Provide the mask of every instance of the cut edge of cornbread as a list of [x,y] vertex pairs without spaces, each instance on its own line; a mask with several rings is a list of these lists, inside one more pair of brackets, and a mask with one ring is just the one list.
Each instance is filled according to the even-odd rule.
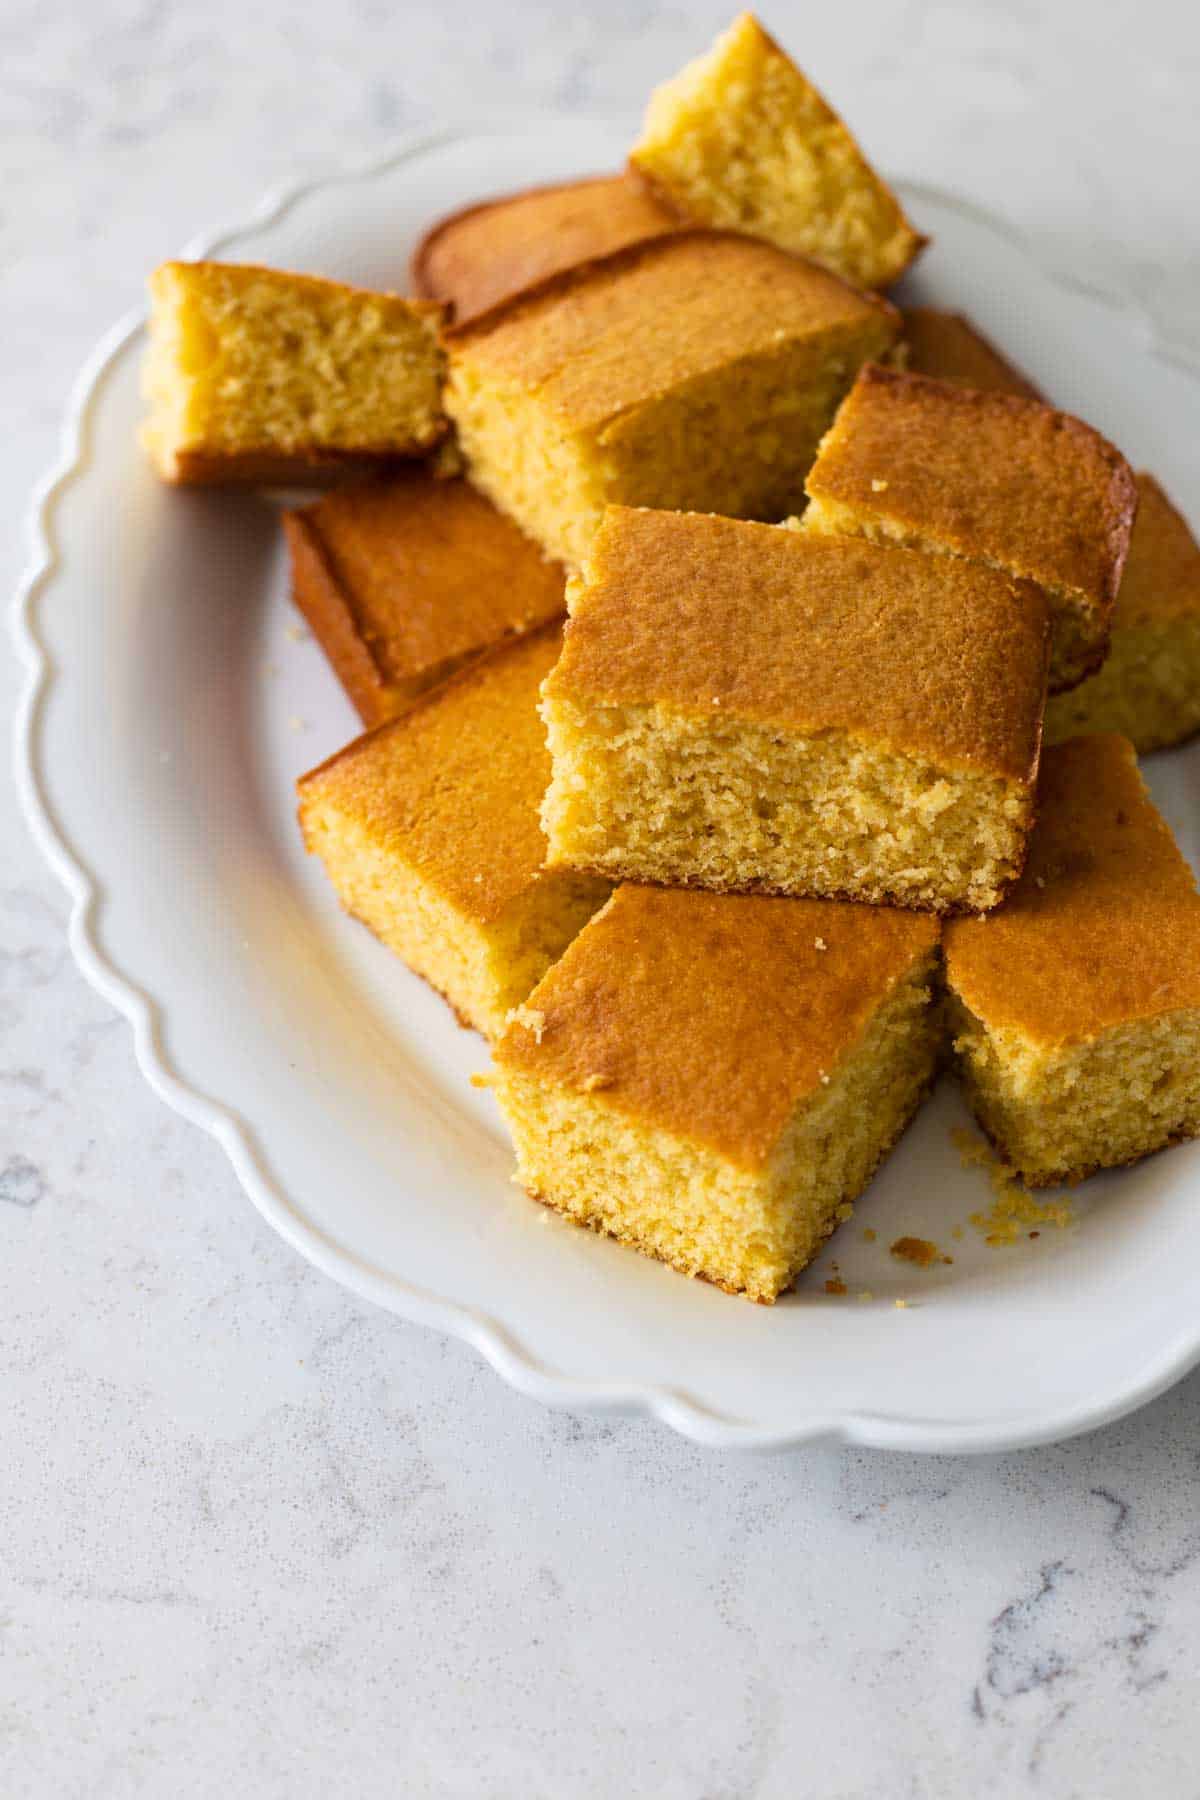
[[510,1012],[521,1004],[609,894],[608,885],[587,877],[542,876],[506,905],[493,919],[473,918],[452,902],[414,865],[381,850],[357,820],[325,801],[305,776],[299,785],[301,826],[307,850],[319,856],[346,912],[360,921],[449,1003],[460,1023],[494,1040],[503,1033]]
[[[745,1169],[703,1144],[624,1115],[606,1101],[602,1077],[575,1090],[506,1068],[503,1041],[498,1047],[494,1086],[515,1144],[518,1181],[528,1193],[568,1218],[734,1294],[768,1305],[787,1289],[844,1218],[913,1117],[933,1079],[940,1033],[936,992],[938,951],[934,948],[894,985],[858,1041],[817,1090],[801,1099],[764,1169]],[[538,1031],[536,988],[509,1031]]]
[[1129,738],[1140,755],[1178,746],[1200,733],[1200,618],[1165,621],[1160,625],[1123,625],[1114,618],[1108,656],[1101,668],[1081,684],[1048,700],[1045,718],[1045,738],[1048,745],[1082,734],[1115,731]]
[[440,397],[443,360],[437,333],[442,310],[435,305],[252,265],[168,262],[150,276],[149,343],[143,368],[143,391],[150,408],[141,438],[163,480],[176,484],[287,480],[369,466],[430,449],[447,427]]
[[1200,1134],[1200,1009],[1181,1010],[1119,1025],[1082,1044],[1034,1046],[1012,1028],[988,1028],[954,992],[948,996],[948,1026],[955,1064],[971,1111],[1005,1163],[1031,1188],[1076,1183],[1104,1169],[1124,1166]]
[[752,14],[740,14],[710,49],[652,93],[641,137],[629,159],[656,199],[687,218],[760,236],[790,252],[809,255],[860,286],[879,289],[895,281],[928,241],[909,224],[895,195],[872,169],[845,124]]
[[[584,559],[606,503],[629,503],[678,511],[694,510],[774,520],[786,511],[860,362],[884,350],[892,323],[882,314],[766,354],[759,353],[682,382],[667,394],[630,408],[598,431],[567,427],[543,406],[536,391],[480,376],[467,359],[452,362],[446,400],[474,483],[551,555],[574,567]],[[723,419],[719,435],[697,429],[698,421]],[[750,419],[736,435],[734,423]]]
[[548,843],[547,866],[669,886],[696,886],[714,891],[817,895],[942,913],[987,911],[999,904],[1022,871],[1034,815],[1033,773],[1025,783],[973,770],[944,768],[834,730],[792,736],[746,721],[677,713],[664,706],[581,705],[562,696],[545,696],[541,705],[554,770],[541,812]]
[[[1037,581],[1050,605],[1052,620],[1049,690],[1052,695],[1072,689],[1100,669],[1108,652],[1109,640],[1107,626],[1103,638],[1097,636],[1097,606],[1082,592]],[[964,555],[934,537],[903,527],[897,522],[864,513],[855,507],[823,495],[809,500],[797,528],[812,535],[862,537],[878,545],[916,549],[928,554],[951,556]],[[973,559],[1004,574],[1014,573],[1002,561],[981,556]]]

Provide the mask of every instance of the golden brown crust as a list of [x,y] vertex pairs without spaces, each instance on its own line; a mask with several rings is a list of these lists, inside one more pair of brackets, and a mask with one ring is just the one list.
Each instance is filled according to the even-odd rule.
[[1060,1046],[1086,1043],[1118,1025],[1200,1005],[1200,901],[1192,874],[1145,789],[1131,744],[1114,734],[1074,738],[1044,751],[1039,788],[1039,816],[1023,878],[1003,908],[982,920],[955,920],[946,927],[947,972],[951,988],[987,1029],[1015,1032],[1035,1045]]
[[867,365],[860,372],[824,442],[805,486],[810,498],[830,501],[904,532],[933,539],[957,554],[998,564],[1052,591],[1077,596],[1106,624],[1121,578],[1138,501],[1132,470],[1116,448],[1084,422],[1036,402],[1009,394],[973,390],[924,376]]
[[[357,449],[353,452],[324,452],[264,450],[230,452],[184,448],[172,449],[169,465],[158,461],[158,473],[171,486],[240,485],[290,487],[330,487],[349,480],[383,475],[390,469],[405,466],[412,456],[423,455],[438,439],[431,439],[427,445],[402,454],[393,448]],[[445,426],[441,428],[437,437],[445,437]]]
[[324,800],[353,815],[380,847],[415,869],[462,913],[487,924],[541,876],[546,851],[537,811],[550,777],[550,761],[537,708],[538,689],[559,651],[560,627],[555,622],[499,649],[423,695],[399,717],[362,736],[301,778],[297,785],[302,803]]
[[1044,396],[964,315],[928,307],[903,308],[904,334],[908,371],[983,391],[1005,392],[1043,403]]
[[292,551],[293,595],[367,725],[377,724],[467,660],[503,641],[563,615],[564,571],[546,559],[518,528],[464,481],[435,479],[424,470],[343,491],[284,518]]
[[1189,526],[1156,479],[1145,471],[1136,475],[1139,505],[1113,618],[1113,628],[1162,625],[1183,618],[1200,617],[1200,547]]
[[418,243],[409,268],[417,293],[449,306],[456,324],[463,325],[565,270],[623,248],[679,229],[674,217],[657,206],[636,179],[625,173],[549,185],[477,203],[439,220]]
[[500,1070],[589,1093],[597,1104],[713,1149],[743,1168],[762,1169],[799,1101],[824,1085],[898,982],[934,952],[939,936],[937,924],[923,915],[821,900],[725,896],[631,885],[620,888],[533,992],[527,1007],[543,1016],[537,1033],[514,1021],[495,1051]]
[[700,515],[609,507],[577,589],[561,660],[545,685],[546,696],[602,704],[661,705],[700,717],[740,720],[803,732],[844,731],[893,750],[1029,786],[1036,776],[1048,646],[1045,600],[1035,588],[966,561],[880,547],[855,538],[811,537],[777,527]]
[[542,403],[575,430],[599,429],[637,405],[657,398],[688,380],[752,356],[777,354],[784,343],[862,333],[869,322],[878,330],[880,355],[900,333],[900,314],[877,295],[861,293],[819,266],[737,233],[688,228],[567,270],[469,324],[444,333],[451,361],[467,360],[500,382],[537,390]]

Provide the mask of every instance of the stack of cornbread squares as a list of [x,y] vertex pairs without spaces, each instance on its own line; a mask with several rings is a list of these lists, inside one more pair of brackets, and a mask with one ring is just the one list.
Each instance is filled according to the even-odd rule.
[[299,783],[301,828],[345,905],[487,1038],[524,1188],[571,1218],[755,1301],[774,1301],[849,1211],[950,1057],[977,1118],[1012,1174],[1031,1186],[1070,1182],[1200,1133],[1200,896],[1135,761],[1200,731],[1200,547],[1165,492],[1087,424],[1055,410],[964,318],[884,298],[925,242],[835,113],[754,18],[743,14],[708,53],[655,93],[626,172],[483,202],[432,226],[412,261],[416,301],[253,267],[171,263],[153,276],[146,444],[168,482],[357,480],[283,515],[296,601],[369,729]]

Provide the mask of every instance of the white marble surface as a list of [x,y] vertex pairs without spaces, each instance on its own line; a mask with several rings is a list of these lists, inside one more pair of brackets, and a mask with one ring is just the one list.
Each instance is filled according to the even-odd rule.
[[[18,1797],[354,1796],[673,1797],[1200,1795],[1200,1376],[1126,1423],[1060,1449],[966,1462],[820,1450],[759,1460],[704,1454],[641,1422],[550,1415],[513,1396],[465,1350],[359,1304],[307,1269],[258,1222],[213,1143],[163,1109],[136,1074],[127,1029],[80,981],[63,943],[64,898],[33,852],[5,783],[0,808],[0,1795]],[[624,108],[722,23],[726,6],[358,1],[341,7],[99,0],[76,6],[0,3],[0,341],[7,426],[0,441],[4,573],[16,580],[25,492],[51,453],[70,378],[94,337],[136,297],[144,271],[196,231],[241,213],[265,186],[384,145],[398,133],[478,110]],[[1148,309],[1160,328],[1200,353],[1200,235],[1196,230],[1200,18],[1180,5],[860,0],[851,8],[776,7],[770,17],[895,171],[952,185],[1003,211],[1076,272]],[[17,675],[7,659],[0,694],[10,710]]]

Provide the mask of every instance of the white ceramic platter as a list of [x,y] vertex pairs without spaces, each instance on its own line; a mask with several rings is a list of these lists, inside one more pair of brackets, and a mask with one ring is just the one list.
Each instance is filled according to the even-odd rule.
[[[1200,1357],[1200,1145],[1177,1150],[1077,1192],[1078,1226],[995,1249],[966,1220],[990,1201],[984,1174],[963,1169],[948,1132],[965,1121],[952,1087],[938,1094],[821,1260],[774,1309],[754,1308],[563,1223],[513,1188],[505,1136],[490,1098],[467,1085],[488,1057],[431,992],[339,911],[319,866],[304,858],[294,821],[293,779],[355,734],[356,721],[313,641],[301,638],[288,603],[274,506],[257,497],[161,488],[137,450],[139,322],[102,345],[78,388],[62,464],[38,503],[36,566],[18,604],[17,633],[32,672],[19,724],[18,770],[37,836],[73,894],[72,945],[86,976],[133,1021],[141,1067],[163,1099],[218,1135],[261,1213],[315,1265],[374,1301],[471,1341],[509,1382],[549,1403],[643,1407],[690,1437],[715,1446],[766,1446],[828,1438],[917,1450],[992,1450],[1066,1435],[1115,1417],[1163,1388]],[[912,188],[911,213],[936,239],[911,287],[924,298],[967,310],[1062,404],[1088,416],[1195,513],[1200,500],[1200,382],[1152,349],[1134,323],[1048,277],[1008,235],[958,202]],[[414,238],[428,221],[479,196],[619,165],[625,134],[609,125],[564,123],[443,138],[277,201],[206,249],[224,255],[402,289]],[[1153,762],[1154,790],[1191,854],[1200,848],[1196,750]],[[954,1252],[954,1264],[926,1274],[892,1260],[886,1246],[902,1233],[928,1237]],[[831,1258],[838,1260],[850,1297],[825,1295]]]

